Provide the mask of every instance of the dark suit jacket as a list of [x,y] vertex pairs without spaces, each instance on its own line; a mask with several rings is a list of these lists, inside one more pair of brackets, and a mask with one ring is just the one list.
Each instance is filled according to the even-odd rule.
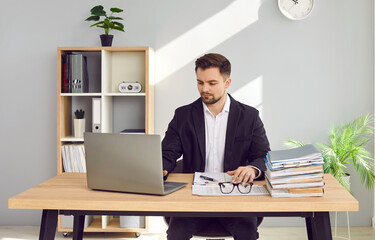
[[[176,160],[183,155],[183,173],[205,172],[205,159],[206,155],[205,148],[205,126],[203,106],[200,98],[191,104],[181,107],[176,110],[173,118],[169,125],[162,143],[163,169],[170,173],[176,166]],[[240,166],[252,165],[258,168],[263,172],[267,169],[263,160],[269,150],[269,144],[263,124],[256,109],[236,101],[229,95],[231,99],[227,128],[225,144],[224,163],[224,171],[234,170]]]

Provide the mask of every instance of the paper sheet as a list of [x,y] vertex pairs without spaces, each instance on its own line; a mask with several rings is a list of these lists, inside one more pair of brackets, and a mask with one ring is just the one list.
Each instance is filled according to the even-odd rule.
[[215,182],[231,182],[232,180],[232,176],[228,175],[228,174],[223,172],[221,173],[200,172],[199,172],[195,172],[194,176],[194,180],[193,185],[199,184],[203,184],[210,183],[212,182],[200,178],[201,175],[206,176],[212,178],[216,180]]
[[[248,195],[269,195],[268,191],[264,187],[260,185],[253,185],[251,192],[247,194],[243,194],[238,191],[237,187],[234,188],[232,193],[228,194],[223,194],[220,189],[218,182],[231,182],[232,177],[226,173],[216,173],[196,172],[194,176],[194,181],[192,187],[192,195],[209,196],[219,196]],[[201,174],[202,175],[215,179],[217,181],[211,182],[200,178]]]
[[260,185],[253,185],[251,192],[247,194],[243,194],[238,191],[237,187],[234,189],[232,193],[228,194],[223,194],[220,190],[220,188],[218,184],[208,184],[206,185],[193,185],[192,188],[192,194],[194,195],[207,196],[226,196],[243,195],[241,196],[250,195],[269,195],[268,191],[262,186]]

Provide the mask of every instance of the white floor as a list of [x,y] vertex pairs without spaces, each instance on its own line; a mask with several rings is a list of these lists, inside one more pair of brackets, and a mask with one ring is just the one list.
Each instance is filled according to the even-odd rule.
[[[142,233],[140,237],[136,238],[134,234],[97,233],[84,233],[84,239],[98,240],[101,239],[113,240],[126,239],[151,240],[162,240],[166,239],[166,226],[160,217],[150,217],[150,231],[147,233]],[[286,227],[280,228],[262,227],[259,228],[260,240],[302,240],[307,239],[306,230],[304,227]],[[39,233],[39,226],[0,226],[0,240],[37,240]],[[375,229],[371,227],[350,227],[351,240],[375,240]],[[338,228],[337,236],[332,239],[348,239],[347,228]],[[71,235],[64,237],[62,233],[56,233],[56,240],[63,240],[72,239]],[[334,229],[332,229],[332,233],[334,236]],[[203,239],[201,238],[193,238],[196,239]]]

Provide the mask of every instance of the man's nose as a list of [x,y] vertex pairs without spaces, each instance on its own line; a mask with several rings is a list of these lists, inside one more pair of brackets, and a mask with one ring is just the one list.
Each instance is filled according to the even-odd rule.
[[209,88],[207,84],[203,84],[202,89],[203,92],[207,92]]

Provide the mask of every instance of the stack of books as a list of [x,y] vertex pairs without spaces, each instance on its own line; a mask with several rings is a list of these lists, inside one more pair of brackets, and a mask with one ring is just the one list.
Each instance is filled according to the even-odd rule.
[[324,161],[322,155],[314,145],[310,144],[301,147],[285,150],[269,151],[265,160],[267,169],[265,173],[266,183],[267,190],[268,190],[272,197],[299,197],[322,196],[324,195],[324,190],[323,167]]

